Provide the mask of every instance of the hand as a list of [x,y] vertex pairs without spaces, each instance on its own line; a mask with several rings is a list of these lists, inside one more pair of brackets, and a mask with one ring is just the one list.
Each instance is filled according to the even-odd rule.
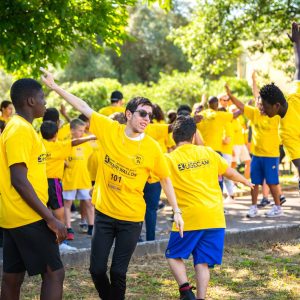
[[179,231],[181,237],[183,237],[183,234],[184,222],[180,213],[174,213],[174,221],[176,225],[176,227]]
[[252,73],[252,81],[255,82],[256,82],[256,70],[254,69]]
[[295,22],[293,22],[292,25],[292,29],[291,36],[289,33],[288,36],[289,38],[293,43],[300,44],[300,36],[299,25]]
[[67,231],[66,226],[59,221],[54,217],[49,221],[47,222],[47,226],[55,233],[57,238],[56,241],[58,243],[60,243],[66,239],[67,235]]
[[194,118],[195,123],[200,123],[201,121],[202,119],[203,121],[203,115],[197,114],[196,115],[195,113]]
[[41,75],[42,80],[49,88],[53,89],[56,85],[56,83],[55,83],[53,75],[48,71],[45,69],[41,67],[40,66],[40,71],[44,72],[43,73],[42,77]]
[[243,182],[244,185],[250,187],[251,189],[255,189],[254,188],[255,185],[247,180],[244,181],[246,182]]
[[227,82],[224,87],[225,87],[226,92],[229,97],[230,99],[232,95],[232,94],[228,84]]
[[65,116],[67,113],[66,112],[66,108],[64,104],[61,104],[60,106],[60,110],[59,110],[61,114],[61,115]]

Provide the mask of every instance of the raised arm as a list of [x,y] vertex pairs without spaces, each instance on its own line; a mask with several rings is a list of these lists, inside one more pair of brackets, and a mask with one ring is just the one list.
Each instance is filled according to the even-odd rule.
[[292,29],[291,36],[289,33],[288,35],[290,39],[294,44],[295,60],[296,67],[295,80],[300,80],[300,35],[299,24],[298,24],[295,22],[293,22],[292,25]]
[[233,95],[231,92],[231,91],[227,83],[225,85],[225,89],[228,96],[231,100],[238,108],[241,112],[242,114],[244,111],[244,103],[243,103],[234,96]]
[[64,90],[59,86],[55,83],[53,75],[48,71],[43,68],[39,69],[43,72],[42,79],[43,81],[47,86],[58,94],[77,110],[79,111],[87,117],[90,118],[93,112],[93,110],[86,102],[79,98],[71,94]]
[[256,80],[256,72],[257,71],[253,70],[252,75],[252,92],[255,99],[257,102],[257,100],[259,96],[259,91]]

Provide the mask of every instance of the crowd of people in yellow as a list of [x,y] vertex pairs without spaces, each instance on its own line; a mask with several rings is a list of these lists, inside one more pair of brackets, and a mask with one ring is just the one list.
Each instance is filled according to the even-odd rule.
[[[42,86],[36,81],[28,78],[17,80],[11,87],[11,101],[1,102],[0,135],[0,226],[3,230],[3,272],[0,299],[19,299],[25,271],[30,275],[42,274],[41,299],[62,299],[63,291],[64,271],[59,252],[74,250],[66,241],[76,238],[71,222],[72,206],[75,199],[80,201],[81,231],[92,237],[91,244],[90,273],[100,299],[109,300],[125,299],[127,269],[136,244],[141,238],[142,225],[145,219],[147,240],[155,240],[156,215],[162,189],[173,210],[174,223],[165,255],[173,275],[179,286],[180,299],[205,299],[210,276],[209,269],[222,262],[226,224],[222,199],[233,202],[235,193],[235,183],[239,182],[251,189],[252,204],[247,215],[250,219],[258,215],[258,207],[268,205],[269,201],[265,198],[257,205],[260,184],[268,187],[274,200],[274,206],[266,213],[266,217],[279,217],[283,215],[282,204],[286,201],[280,189],[279,178],[280,144],[300,174],[300,62],[300,33],[298,24],[293,23],[290,39],[295,45],[296,69],[295,91],[286,98],[278,87],[272,83],[258,89],[254,71],[253,78],[254,104],[245,104],[236,98],[227,84],[225,88],[226,93],[195,104],[192,110],[188,105],[182,105],[168,116],[171,120],[167,123],[160,107],[144,97],[135,97],[124,106],[122,92],[114,91],[111,95],[111,105],[96,112],[83,100],[67,92],[55,82],[52,74],[41,67],[42,81],[81,114],[75,119],[69,120],[63,108],[61,112],[68,121],[62,126],[57,108],[47,108]],[[188,281],[184,261],[192,254],[194,262],[197,290],[195,295]],[[43,117],[43,122],[38,133],[32,126],[33,119]],[[109,277],[107,273],[108,257],[114,243],[114,248]],[[234,169],[241,162],[245,165],[244,176]]]

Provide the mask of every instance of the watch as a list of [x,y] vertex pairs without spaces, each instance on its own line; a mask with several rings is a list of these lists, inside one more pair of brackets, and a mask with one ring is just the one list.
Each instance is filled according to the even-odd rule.
[[175,210],[173,210],[174,215],[176,213],[182,214],[182,213],[181,209],[178,208]]

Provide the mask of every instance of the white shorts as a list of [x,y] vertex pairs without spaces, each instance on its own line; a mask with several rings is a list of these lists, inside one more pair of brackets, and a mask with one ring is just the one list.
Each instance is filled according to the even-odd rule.
[[234,154],[232,158],[232,162],[236,162],[241,163],[246,161],[250,161],[251,160],[249,152],[246,146],[247,145],[234,145],[233,150],[234,150]]
[[76,200],[74,199],[81,200],[90,200],[91,198],[90,193],[89,195],[90,189],[78,189],[76,190],[71,190],[63,191],[63,196],[64,200]]

